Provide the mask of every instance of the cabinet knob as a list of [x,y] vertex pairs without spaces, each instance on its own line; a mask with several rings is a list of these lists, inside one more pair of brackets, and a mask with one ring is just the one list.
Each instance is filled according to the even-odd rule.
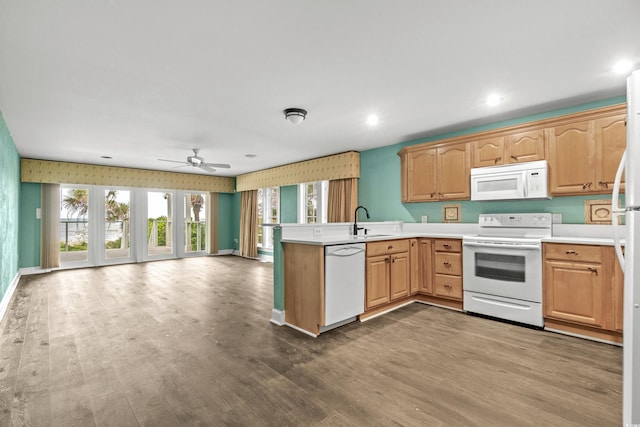
[[598,269],[596,268],[589,267],[588,269],[591,273],[595,273],[596,277],[598,274]]
[[572,250],[568,250],[567,249],[566,254],[570,255],[574,255],[576,256],[579,254],[576,251]]

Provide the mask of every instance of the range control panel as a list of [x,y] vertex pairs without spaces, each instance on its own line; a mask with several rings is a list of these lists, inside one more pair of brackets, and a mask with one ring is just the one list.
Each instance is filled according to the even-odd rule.
[[552,213],[524,213],[522,214],[479,214],[479,223],[480,227],[498,227],[521,228],[552,228]]

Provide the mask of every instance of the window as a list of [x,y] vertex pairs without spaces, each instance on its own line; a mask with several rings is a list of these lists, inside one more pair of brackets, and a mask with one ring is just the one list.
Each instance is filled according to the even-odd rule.
[[269,187],[269,188],[258,189],[258,246],[264,248],[273,248],[273,228],[269,226],[264,228],[262,224],[277,224],[279,221],[279,187]]
[[298,222],[304,224],[323,223],[327,222],[328,181],[320,181],[318,182],[299,184],[298,211]]

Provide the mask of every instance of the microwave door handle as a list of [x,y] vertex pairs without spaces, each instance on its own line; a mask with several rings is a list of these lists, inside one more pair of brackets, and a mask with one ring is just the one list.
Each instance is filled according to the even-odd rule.
[[527,172],[525,171],[522,172],[523,188],[523,194],[526,199],[528,196],[528,191]]

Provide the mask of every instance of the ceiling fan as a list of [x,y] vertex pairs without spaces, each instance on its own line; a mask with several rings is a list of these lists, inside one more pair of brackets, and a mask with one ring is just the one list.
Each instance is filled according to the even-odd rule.
[[216,168],[230,168],[230,164],[206,163],[203,158],[198,156],[199,151],[200,149],[195,148],[191,150],[193,150],[194,156],[188,156],[186,162],[182,161],[162,159],[158,159],[158,160],[167,162],[178,163],[182,164],[182,166],[188,166],[197,167],[207,172],[212,173],[216,171],[215,167]]

